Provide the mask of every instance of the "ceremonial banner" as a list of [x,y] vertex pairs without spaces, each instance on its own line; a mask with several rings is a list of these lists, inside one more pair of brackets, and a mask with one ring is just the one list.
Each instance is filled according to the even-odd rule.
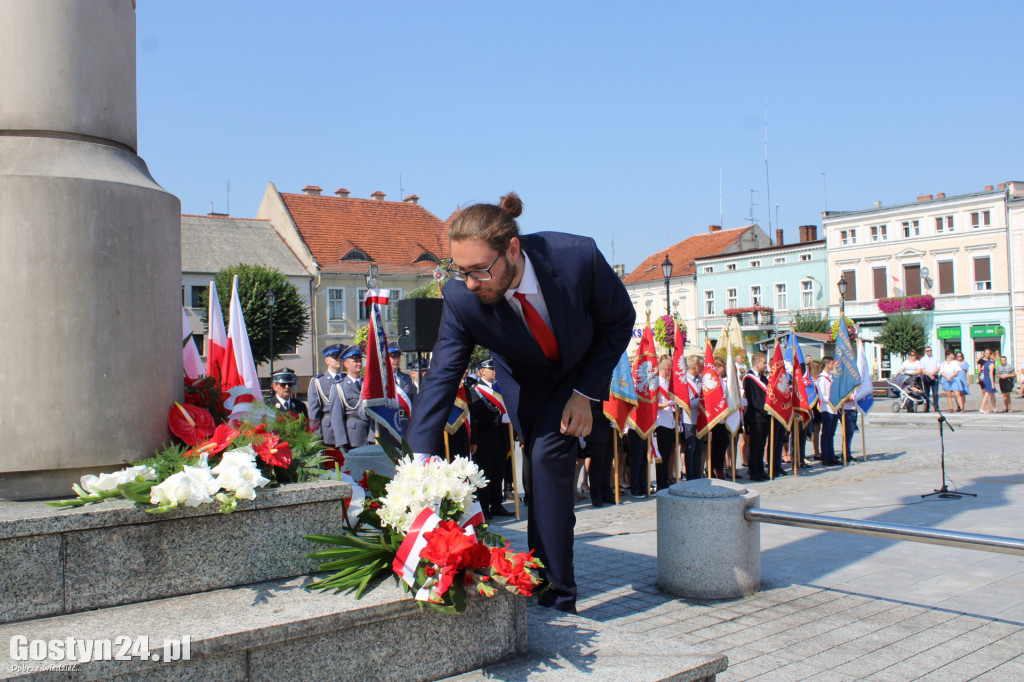
[[836,342],[835,359],[832,372],[832,381],[829,401],[837,410],[841,403],[854,394],[861,382],[860,376],[846,326],[846,321],[844,317],[840,317]]
[[637,405],[629,419],[630,424],[642,438],[647,439],[655,428],[658,408],[658,361],[652,332],[648,324],[644,329],[632,369],[632,376],[637,398]]
[[228,363],[228,346],[227,335],[215,282],[211,281],[209,285],[207,328],[208,326],[207,345],[207,368],[206,375],[214,378],[221,384],[223,392],[240,382],[233,362]]
[[470,427],[470,419],[468,405],[468,399],[464,384],[460,382],[453,406],[444,429],[453,436],[464,422],[467,426],[467,431]]
[[202,361],[201,355],[195,343],[192,331],[183,306],[182,310],[183,332],[183,365],[184,375],[191,379],[197,379],[205,373]]
[[789,430],[793,415],[793,398],[790,378],[786,371],[782,349],[777,340],[776,341],[771,362],[764,409]]
[[[238,276],[234,275],[232,283],[232,289],[230,305],[227,337],[228,345],[228,364],[234,367],[237,379],[234,383],[228,384],[225,377],[221,377],[225,389],[238,385],[244,385],[255,401],[262,402],[262,393],[256,368],[252,354],[244,316],[242,312],[238,291]],[[236,397],[236,404],[243,402]],[[229,368],[228,377],[232,376]]]
[[701,379],[701,392],[697,422],[698,438],[702,438],[715,426],[727,417],[729,409],[725,392],[715,364],[710,340],[707,340],[703,373]]
[[675,324],[675,333],[668,392],[676,403],[689,415],[691,397],[693,392],[690,384],[687,380],[687,362],[679,324]]
[[375,301],[370,304],[370,315],[365,360],[365,374],[363,379],[361,395],[366,415],[388,431],[397,441],[402,439],[401,411],[396,392],[396,385],[387,350],[388,346],[382,319],[381,306]]
[[793,375],[793,396],[792,407],[794,414],[800,418],[805,427],[811,422],[811,412],[813,405],[809,394],[813,391],[816,400],[816,393],[807,371],[803,354],[794,332],[790,331],[787,353],[792,359]]
[[742,416],[742,401],[739,382],[739,374],[732,351],[732,347],[728,344],[727,348],[726,371],[726,395],[729,412],[725,423],[734,436],[741,426]]
[[633,383],[631,367],[627,355],[624,351],[612,373],[609,399],[603,402],[603,411],[606,417],[614,423],[620,434],[624,432],[627,421],[637,404],[637,396],[635,387]]
[[873,385],[871,379],[871,374],[867,357],[864,351],[862,340],[858,338],[857,355],[857,364],[859,377],[861,382],[855,396],[858,407],[865,416],[872,407],[874,402],[873,391]]

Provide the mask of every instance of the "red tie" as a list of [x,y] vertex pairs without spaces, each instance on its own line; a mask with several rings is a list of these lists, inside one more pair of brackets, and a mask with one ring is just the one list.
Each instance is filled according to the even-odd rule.
[[535,307],[529,302],[524,294],[520,292],[516,292],[512,295],[520,302],[526,323],[539,345],[544,355],[552,362],[560,362],[560,355],[556,338]]

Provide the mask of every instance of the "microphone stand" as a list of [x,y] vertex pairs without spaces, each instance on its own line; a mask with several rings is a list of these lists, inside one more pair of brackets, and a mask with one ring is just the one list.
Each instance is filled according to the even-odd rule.
[[938,414],[937,420],[940,433],[941,460],[942,480],[941,488],[933,491],[932,493],[920,495],[923,499],[936,494],[939,498],[958,499],[965,495],[974,497],[978,497],[976,494],[961,492],[954,492],[949,490],[946,484],[945,461],[944,436],[943,423],[949,428],[951,432],[956,432],[936,404],[936,410]]

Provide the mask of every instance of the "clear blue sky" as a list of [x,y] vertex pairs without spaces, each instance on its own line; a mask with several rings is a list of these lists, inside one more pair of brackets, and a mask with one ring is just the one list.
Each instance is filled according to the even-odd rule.
[[[797,240],[796,225],[819,224],[826,197],[829,210],[846,210],[913,201],[918,194],[960,194],[1024,176],[1024,137],[1021,133],[1024,2],[905,2],[380,2],[225,0],[138,0],[139,151],[158,182],[181,199],[184,213],[225,211],[228,180],[232,216],[254,217],[268,181],[287,193],[314,183],[327,193],[344,186],[361,198],[378,189],[399,200],[400,187],[443,220],[460,204],[494,200],[513,188],[524,198],[523,231],[550,229],[592,235],[608,256],[631,270],[649,254],[719,222],[719,173],[726,228],[746,224],[754,194],[756,222],[785,227],[787,243]],[[766,102],[770,192],[769,206],[764,159]]]

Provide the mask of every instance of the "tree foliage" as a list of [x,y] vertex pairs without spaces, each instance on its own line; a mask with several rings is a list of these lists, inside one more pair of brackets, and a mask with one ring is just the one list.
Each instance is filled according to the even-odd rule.
[[[309,310],[296,287],[279,270],[259,265],[238,264],[221,270],[214,276],[225,324],[228,324],[232,281],[235,274],[239,277],[238,292],[254,361],[258,365],[270,360],[270,308],[267,301],[267,293],[272,290],[276,298],[273,310],[273,336],[274,358],[279,360],[281,351],[297,346],[306,338],[309,326]],[[208,331],[208,291],[203,297],[203,307],[202,320]]]
[[914,314],[898,314],[889,316],[880,333],[874,340],[883,345],[892,353],[903,356],[907,355],[912,350],[921,354],[927,343],[924,326]]
[[794,331],[802,333],[829,333],[830,325],[827,315],[823,314],[808,313],[806,314],[798,314],[794,321]]

